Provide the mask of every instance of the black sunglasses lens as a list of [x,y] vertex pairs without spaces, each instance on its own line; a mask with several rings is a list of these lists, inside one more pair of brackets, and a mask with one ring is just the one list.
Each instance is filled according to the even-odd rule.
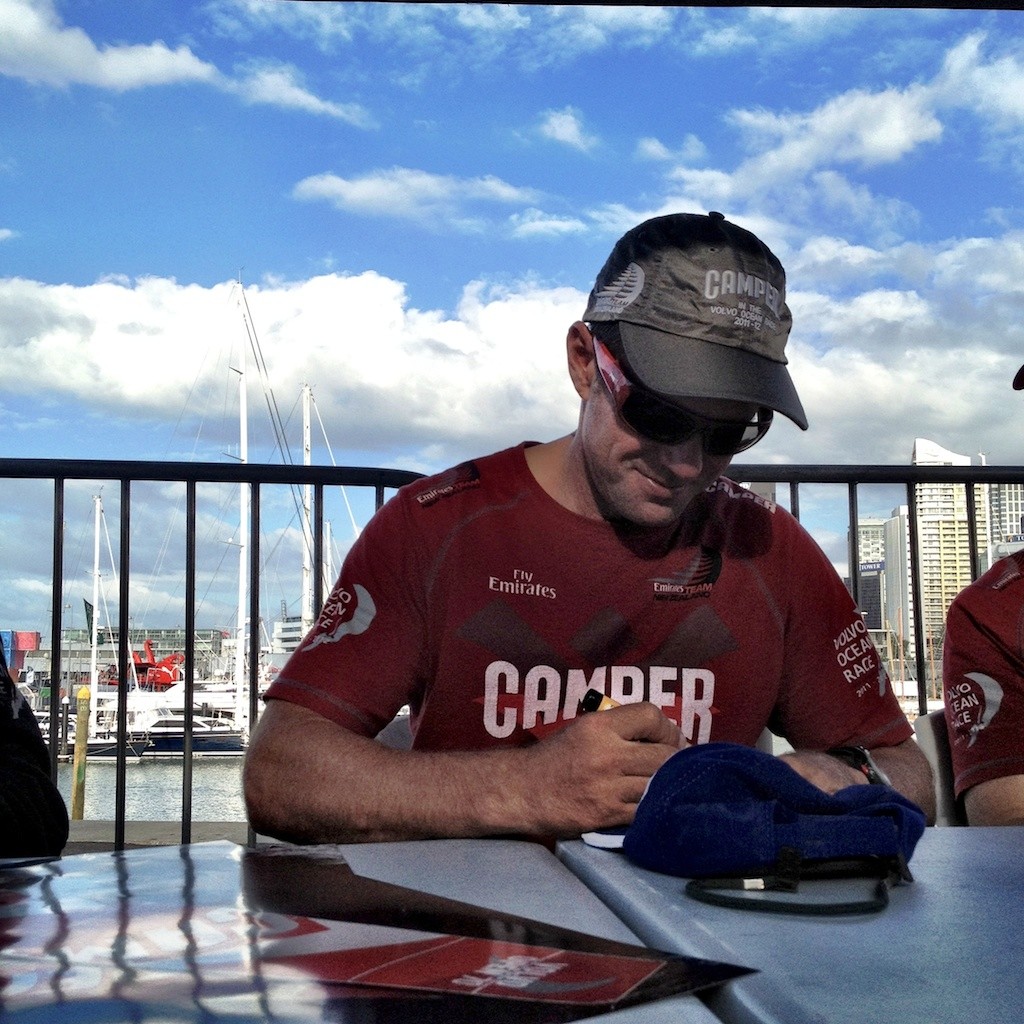
[[756,423],[748,424],[730,424],[712,428],[705,436],[705,447],[709,454],[721,456],[736,454],[753,444],[761,435]]
[[621,408],[623,418],[629,426],[648,439],[663,443],[679,443],[685,440],[699,429],[697,424],[678,409],[634,389]]
[[695,434],[701,434],[705,451],[712,456],[730,456],[747,449],[763,437],[771,423],[771,413],[761,413],[757,420],[746,423],[730,423],[712,426],[704,426],[681,410],[635,388],[622,405],[621,414],[626,423],[641,435],[658,443],[679,444]]

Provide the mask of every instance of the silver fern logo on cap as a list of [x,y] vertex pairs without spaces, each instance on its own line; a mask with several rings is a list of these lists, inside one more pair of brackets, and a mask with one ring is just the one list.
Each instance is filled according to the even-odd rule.
[[601,313],[617,315],[638,298],[644,288],[645,278],[643,270],[636,263],[630,262],[617,278],[595,292],[590,312],[594,314]]

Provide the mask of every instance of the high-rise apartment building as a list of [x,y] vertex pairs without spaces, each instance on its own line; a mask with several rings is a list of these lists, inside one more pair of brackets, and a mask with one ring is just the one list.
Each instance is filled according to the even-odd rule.
[[883,592],[885,563],[885,519],[864,516],[859,518],[857,526],[858,546],[857,554],[859,566],[857,600],[869,630],[877,631],[884,629],[884,596]]
[[989,532],[990,536],[989,557],[990,564],[1001,558],[1024,548],[1024,484],[1016,483],[1004,483],[989,485]]
[[1004,542],[1024,534],[1024,484],[1016,483],[1005,483],[989,485],[989,507],[991,539],[993,543]]
[[[975,490],[975,531],[970,531],[967,513],[967,490],[964,485],[948,483],[923,483],[915,486],[923,629],[929,645],[941,643],[947,610],[954,597],[972,581],[972,548],[977,551],[980,569],[987,567],[989,555],[989,515],[987,485],[978,485]],[[945,449],[934,442],[919,437],[914,444],[913,461],[914,465],[969,466],[972,458]]]
[[[910,585],[910,538],[908,505],[901,505],[894,509],[891,516],[884,522],[885,571],[882,593],[882,625],[893,645],[897,658],[913,658],[915,638],[912,589]],[[896,673],[900,679],[908,679],[908,671],[904,663],[902,674]]]

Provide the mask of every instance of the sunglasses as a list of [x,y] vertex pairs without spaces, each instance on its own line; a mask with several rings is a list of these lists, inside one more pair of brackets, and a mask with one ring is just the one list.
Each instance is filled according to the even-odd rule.
[[760,408],[753,419],[746,421],[707,420],[686,412],[656,396],[628,379],[618,362],[605,345],[595,337],[594,348],[598,369],[613,400],[618,415],[625,424],[642,437],[662,444],[680,444],[695,435],[700,437],[705,453],[712,456],[731,456],[750,448],[766,434],[773,421],[773,410]]

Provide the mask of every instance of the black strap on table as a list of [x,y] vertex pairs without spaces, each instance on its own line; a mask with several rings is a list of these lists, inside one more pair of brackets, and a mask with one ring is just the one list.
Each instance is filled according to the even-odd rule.
[[[689,880],[684,891],[690,897],[705,903],[726,908],[785,914],[826,916],[873,913],[883,910],[889,903],[889,889],[895,885],[912,882],[913,878],[903,857],[866,857],[820,861],[803,861],[796,850],[784,847],[773,871],[757,877],[738,876],[694,879]],[[850,878],[852,877],[875,878],[876,883],[871,895],[864,899],[845,901],[803,901],[734,895],[729,891],[796,893],[801,880]]]

